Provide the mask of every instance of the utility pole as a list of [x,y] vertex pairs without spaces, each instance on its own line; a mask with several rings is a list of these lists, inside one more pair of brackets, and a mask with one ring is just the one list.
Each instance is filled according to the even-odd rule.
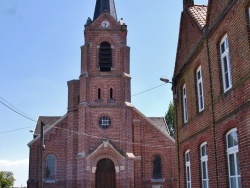
[[45,123],[44,125],[43,121],[41,121],[41,125],[40,129],[41,127],[40,134],[40,142],[41,146],[40,151],[41,163],[40,167],[41,165],[41,170],[40,168],[41,172],[40,183],[40,187],[43,188],[43,150],[45,149],[44,140],[44,129]]

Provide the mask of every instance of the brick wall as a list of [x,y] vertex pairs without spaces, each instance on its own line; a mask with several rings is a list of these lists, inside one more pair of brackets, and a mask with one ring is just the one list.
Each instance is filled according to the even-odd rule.
[[[175,70],[180,70],[180,72],[175,72],[173,88],[177,87],[178,93],[178,97],[175,101],[176,111],[176,122],[178,151],[180,172],[179,175],[179,187],[183,187],[186,185],[185,162],[184,155],[187,150],[190,149],[191,177],[192,187],[201,187],[201,170],[199,148],[203,141],[207,141],[209,187],[229,187],[226,146],[226,133],[233,128],[237,128],[239,147],[239,159],[242,182],[242,187],[248,187],[250,183],[249,180],[249,168],[250,160],[245,157],[249,154],[248,152],[250,137],[248,129],[250,122],[249,110],[250,92],[249,88],[250,84],[250,63],[249,43],[248,36],[249,32],[246,11],[249,5],[245,2],[239,1],[221,1],[219,2],[210,0],[208,10],[208,24],[202,39],[199,35],[194,35],[200,44],[198,50],[192,54],[190,62],[183,66],[187,60],[183,48],[178,48],[178,54],[183,54],[182,56],[177,58]],[[232,80],[232,88],[225,93],[223,90],[219,47],[222,37],[226,34],[228,35]],[[195,73],[199,65],[201,66],[203,82],[203,88],[205,108],[202,112],[198,112],[197,90]],[[187,88],[188,123],[184,124],[183,119],[182,87],[186,82]],[[180,38],[189,36],[184,32],[185,28],[187,32],[193,33],[193,29],[188,29],[188,24],[190,17],[183,17],[181,23],[186,23],[186,25],[181,25]],[[186,51],[193,51],[190,46]]]
[[[81,48],[81,74],[79,80],[72,80],[68,82],[68,111],[62,122],[56,124],[51,129],[46,132],[46,148],[43,153],[43,162],[48,154],[53,153],[57,159],[56,182],[44,183],[44,187],[48,188],[61,187],[73,188],[82,187],[95,188],[95,184],[97,165],[100,160],[106,158],[110,159],[114,163],[116,184],[116,188],[149,187],[153,185],[163,185],[166,187],[175,188],[176,183],[175,142],[167,133],[161,130],[151,121],[138,111],[129,103],[131,99],[130,76],[130,61],[129,56],[130,48],[126,46],[126,39],[127,31],[125,26],[122,26],[108,14],[103,14],[91,24],[85,26],[85,43]],[[33,179],[37,180],[33,183],[28,184],[30,188],[37,187],[36,183],[41,183],[40,179],[41,173],[36,169],[41,169],[40,165],[39,151],[40,145],[39,138],[30,145],[31,156],[30,165],[31,172],[29,177],[30,181]],[[99,50],[100,44],[104,41],[111,43],[112,53],[112,67],[110,72],[101,72],[99,69]],[[159,155],[162,160],[162,181],[153,180],[153,163],[154,155]],[[104,116],[111,118],[111,126],[105,129],[99,125],[99,119]],[[110,26],[107,30],[100,26],[103,19],[110,21]],[[112,88],[112,100],[110,97],[110,88]],[[98,89],[100,89],[100,96],[98,96]],[[134,154],[135,158],[128,156]]]

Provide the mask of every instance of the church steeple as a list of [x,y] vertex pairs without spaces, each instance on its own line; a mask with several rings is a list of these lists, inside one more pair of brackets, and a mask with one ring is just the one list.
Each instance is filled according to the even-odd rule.
[[108,12],[116,21],[117,19],[117,18],[115,6],[114,0],[97,0],[96,3],[94,15],[93,21],[94,20],[100,15],[104,12]]

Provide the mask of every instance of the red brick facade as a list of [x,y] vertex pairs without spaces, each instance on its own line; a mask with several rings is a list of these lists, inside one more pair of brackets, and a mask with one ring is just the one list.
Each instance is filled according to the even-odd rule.
[[[250,151],[250,134],[249,130],[250,122],[250,48],[250,39],[249,41],[250,28],[249,11],[250,1],[230,0],[208,0],[208,7],[194,5],[192,6],[185,6],[182,13],[176,62],[173,80],[173,88],[174,96],[176,137],[178,161],[178,187],[182,188],[187,186],[189,182],[186,168],[189,164],[185,160],[185,152],[190,151],[190,179],[191,187],[202,187],[202,176],[201,155],[200,148],[202,143],[207,143],[207,172],[208,176],[207,181],[210,188],[218,188],[233,187],[229,181],[233,176],[229,169],[234,170],[229,164],[228,159],[227,140],[229,131],[235,130],[238,138],[237,146],[238,150],[238,176],[236,177],[238,184],[234,187],[250,187],[250,161],[249,157]],[[203,90],[204,108],[199,111],[199,92],[197,84],[197,71],[200,66],[201,70]],[[221,48],[223,37],[228,39],[229,51],[229,60],[221,59],[222,53]],[[187,111],[188,117],[187,122],[184,121],[184,96],[182,88],[186,84]],[[223,81],[227,76],[225,72],[226,67],[225,62],[230,62],[229,71],[229,80]],[[225,91],[224,87],[225,83],[230,85],[231,78],[231,86]],[[205,16],[205,25],[201,24]]]
[[[130,84],[130,69],[129,48],[126,44],[127,30],[127,26],[117,21],[108,13],[103,13],[92,22],[85,25],[85,43],[81,48],[81,74],[78,80],[73,80],[68,82],[68,111],[64,116],[52,121],[50,117],[40,117],[37,126],[38,131],[42,120],[45,124],[44,131],[45,149],[41,149],[41,138],[39,130],[35,135],[36,137],[29,143],[30,151],[30,158],[28,188],[33,188],[37,187],[56,188],[62,187],[69,188],[93,188],[97,187],[96,176],[97,178],[97,166],[102,159],[110,159],[114,165],[115,177],[114,183],[116,188],[130,188],[134,187],[139,188],[150,188],[155,185],[162,185],[162,187],[175,187],[177,174],[175,174],[176,164],[175,160],[176,156],[175,141],[169,135],[165,125],[163,126],[158,122],[164,122],[164,118],[147,118],[129,103],[131,99]],[[101,42],[107,42],[111,44],[112,54],[112,66],[110,71],[101,71],[99,66],[100,46]],[[54,179],[49,181],[44,178],[47,173],[46,162],[47,158],[51,153],[56,159],[56,170]],[[160,156],[161,162],[161,177],[155,178],[153,176],[154,162],[155,156]],[[110,118],[112,124],[107,128],[100,127],[100,119],[105,116]],[[106,29],[102,24],[103,20],[107,20],[110,24]]]

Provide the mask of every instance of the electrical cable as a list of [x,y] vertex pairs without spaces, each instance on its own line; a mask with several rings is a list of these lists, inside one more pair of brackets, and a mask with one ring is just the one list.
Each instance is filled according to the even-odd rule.
[[2,134],[12,132],[21,130],[31,128],[35,126],[31,126],[29,127],[25,127],[17,129],[10,130],[2,132],[0,132],[0,134]]
[[162,148],[175,148],[175,146],[159,146],[159,143],[156,147],[155,143],[149,144],[144,144],[132,142],[122,141],[123,140],[110,139],[103,137],[95,135],[85,134],[87,133],[82,133],[66,129],[54,126],[53,128],[52,126],[52,128],[68,132],[79,135],[81,135],[85,136],[99,139],[104,140],[109,140],[113,142],[125,143],[128,144],[133,145],[137,145],[146,147],[150,147],[157,148],[155,147]]
[[12,108],[3,102],[1,100],[0,103],[1,103],[8,108],[18,114],[29,120],[34,121],[32,122],[37,122],[37,121],[31,118],[30,118],[23,114]]
[[1,98],[5,103],[6,105],[6,103],[10,106],[17,111],[18,111],[22,114],[30,118],[31,119],[35,119],[25,113],[18,109],[14,106],[11,104],[6,100],[0,96],[0,100]]
[[131,97],[144,93],[157,88],[162,86],[166,84],[166,83],[159,85],[144,91],[137,93],[132,95]]
[[[14,112],[31,121],[36,122],[38,122],[35,119],[26,114],[20,110],[18,109],[3,98],[1,96],[0,99],[4,100],[2,101],[0,101],[4,106],[8,108]],[[167,83],[165,83],[160,85],[159,85],[149,89],[143,91],[135,94],[131,95],[131,97],[137,96],[137,95],[145,93],[149,91],[157,88],[162,86]],[[10,131],[0,132],[0,134],[2,134],[12,132],[24,129],[31,128],[31,127],[24,127],[24,128],[9,130]],[[33,127],[35,126],[31,126]]]

